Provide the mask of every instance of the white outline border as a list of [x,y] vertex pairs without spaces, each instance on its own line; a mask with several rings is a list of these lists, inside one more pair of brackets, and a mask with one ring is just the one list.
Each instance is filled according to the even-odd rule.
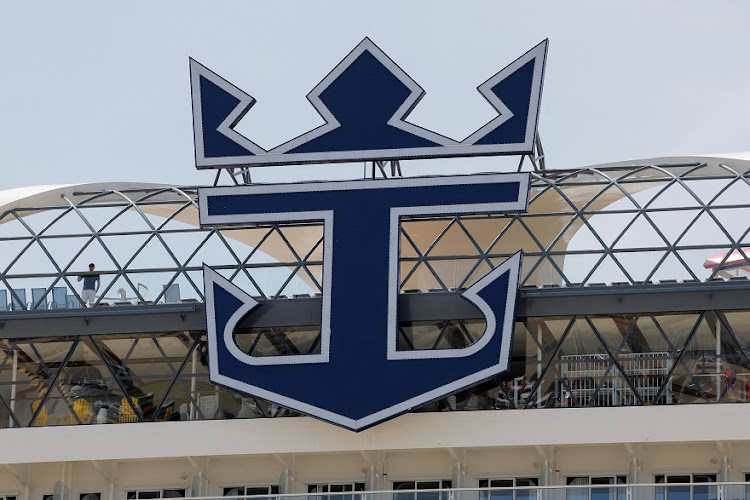
[[[410,178],[333,182],[315,182],[300,184],[282,184],[205,188],[198,189],[201,226],[214,226],[272,222],[324,220],[324,271],[321,331],[321,351],[327,357],[330,352],[330,330],[332,261],[333,211],[322,211],[212,216],[208,214],[207,202],[209,197],[260,194],[356,190],[368,189],[421,187],[441,185],[466,185],[502,182],[519,182],[517,201],[509,202],[398,208],[391,208],[389,239],[389,277],[387,359],[424,359],[468,356],[489,342],[487,335],[493,314],[487,317],[488,327],[481,341],[452,355],[449,350],[400,352],[395,350],[398,288],[398,269],[399,223],[401,215],[421,215],[521,211],[527,210],[530,181],[530,174],[518,173],[514,174],[486,174],[463,176]],[[506,338],[503,338],[498,364],[454,381],[357,420],[344,416],[220,374],[216,351],[217,341],[213,280],[218,276],[223,281],[227,280],[211,269],[205,278],[207,332],[209,341],[210,381],[258,397],[353,430],[359,431],[420,405],[456,391],[504,371],[508,367],[522,254],[518,252],[461,294],[486,313],[492,309],[476,293],[504,272],[510,272],[510,287],[505,306],[505,314],[501,321]],[[233,314],[226,326],[234,328],[241,318],[254,308],[257,302],[231,283],[231,292],[246,304]],[[309,355],[303,355],[295,362],[288,356],[258,357],[252,365],[271,364],[291,364],[311,362]],[[223,338],[228,338],[225,330]]]
[[[230,354],[241,363],[253,366],[284,365],[326,363],[330,361],[330,327],[325,333],[321,331],[321,354],[303,354],[291,356],[282,355],[270,356],[251,356],[243,352],[236,344],[234,335],[237,324],[249,313],[262,304],[250,296],[210,267],[205,262],[203,266],[204,278],[204,289],[207,305],[210,295],[211,313],[214,319],[213,324],[207,333],[210,345],[217,345],[220,333],[223,342]],[[213,284],[217,284],[223,289],[234,296],[244,304],[233,313],[224,328],[224,332],[217,332],[215,322],[215,305],[213,291]],[[212,349],[213,355],[209,358],[218,365],[218,361],[215,357],[216,349]]]
[[391,117],[386,124],[444,146],[457,144],[457,141],[405,121],[405,119],[425,94],[424,90],[378,47],[366,36],[306,97],[324,120],[325,124],[276,147],[270,150],[268,154],[285,154],[290,150],[309,142],[339,127],[339,122],[320,99],[320,95],[348,69],[364,52],[368,52],[373,56],[393,74],[410,90],[410,95]]
[[[253,106],[257,102],[254,98],[190,57],[191,98],[193,111],[193,124],[196,166],[212,160],[205,158],[204,137],[200,83],[200,78],[203,77],[240,101],[233,111],[224,119],[217,129],[218,132],[256,155],[264,155],[268,152],[233,129],[242,118]],[[227,161],[241,162],[250,157],[244,156],[224,157]]]
[[[407,116],[423,97],[425,91],[369,39],[365,37],[306,97],[324,120],[325,124],[267,151],[238,133],[232,128],[255,103],[255,99],[204,66],[191,59],[191,80],[196,159],[196,168],[203,169],[242,166],[260,166],[377,160],[462,157],[497,155],[530,154],[533,150],[535,134],[537,129],[548,43],[546,39],[510,64],[481,85],[477,89],[500,114],[461,142],[405,121]],[[433,147],[343,151],[311,153],[284,153],[340,126],[338,122],[320,100],[319,95],[365,50],[369,51],[398,77],[412,92],[410,96],[389,120],[388,124],[442,145]],[[540,58],[539,63],[535,64],[530,104],[524,141],[520,143],[478,145],[473,143],[509,119],[513,115],[505,104],[491,92],[491,87],[533,58]],[[202,117],[198,75],[202,75],[241,101],[237,108],[223,121],[218,131],[256,154],[251,156],[208,158],[204,156]]]
[[526,132],[523,144],[533,145],[534,138],[537,125],[546,56],[548,47],[548,38],[540,43],[479,86],[477,89],[500,115],[492,120],[465,139],[461,143],[474,145],[479,140],[514,116],[507,106],[492,92],[492,88],[507,77],[512,74],[530,61],[535,59],[543,63],[535,63],[533,73]]
[[[211,283],[217,282],[245,304],[256,304],[235,319],[236,314],[231,317],[227,327],[231,324],[232,328],[230,332],[224,332],[223,337],[231,354],[239,361],[246,364],[258,366],[315,363],[327,363],[330,358],[330,336],[331,332],[330,323],[331,314],[333,239],[333,231],[326,228],[333,228],[333,211],[312,211],[310,212],[254,214],[246,214],[241,223],[287,222],[310,221],[323,221],[324,226],[323,261],[323,289],[321,305],[322,309],[321,324],[321,353],[290,356],[283,355],[273,356],[251,356],[244,353],[236,346],[233,335],[236,324],[249,312],[258,305],[257,301],[208,266],[204,264],[204,283],[207,304],[209,290],[213,301],[213,289],[208,286],[210,279]],[[204,222],[203,208],[206,204],[205,199],[200,194],[201,189],[199,193],[199,201],[201,225],[209,225]],[[215,309],[212,302],[211,310],[213,315]],[[236,224],[240,222],[234,221],[230,224]],[[216,188],[224,190],[228,188]]]

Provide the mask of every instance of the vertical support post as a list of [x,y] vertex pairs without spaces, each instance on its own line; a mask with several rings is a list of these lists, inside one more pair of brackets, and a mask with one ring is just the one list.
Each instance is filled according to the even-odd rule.
[[739,497],[739,496],[735,494],[740,492],[734,491],[735,495],[728,495],[727,489],[731,490],[737,487],[724,485],[723,483],[729,482],[729,476],[730,464],[725,450],[721,450],[724,452],[724,456],[722,458],[719,477],[720,484],[717,490],[717,500],[724,500],[728,498]]
[[[384,477],[377,465],[381,465],[384,471],[385,463],[381,453],[371,453],[360,449],[360,453],[367,465],[365,471],[365,492],[380,491],[383,489],[382,483]],[[361,496],[354,496],[362,500],[386,500],[382,493],[374,494],[368,493]]]
[[62,463],[61,479],[55,483],[53,490],[53,500],[70,500],[70,491],[68,485],[70,484],[69,480],[72,475],[70,472],[70,468],[72,467],[72,463],[66,462]]
[[[539,478],[539,485],[545,487],[550,485],[550,479],[549,475],[550,471],[550,461],[545,459],[540,465]],[[545,500],[549,497],[548,490],[544,489],[537,489],[537,500]]]
[[193,478],[191,486],[191,496],[195,497],[199,497],[204,495],[204,476],[202,471],[199,471]]
[[626,490],[626,496],[627,500],[636,500],[638,496],[636,490],[635,492],[634,487],[638,482],[638,465],[636,457],[632,457],[631,462],[629,467],[628,478],[628,482]]
[[[670,376],[665,379],[665,384],[666,404],[671,406],[672,402],[672,377]],[[665,370],[664,375],[670,375],[672,368],[672,359],[668,358],[667,357],[665,365]]]
[[72,488],[74,477],[74,472],[75,462],[68,462],[67,473],[64,482],[64,496],[65,500],[72,500]]
[[391,163],[391,176],[394,177],[398,176],[401,177],[402,173],[399,160],[392,160]]
[[112,462],[112,467],[110,479],[110,500],[115,500],[115,487],[117,479],[118,469],[118,464],[117,460]]
[[191,380],[191,400],[189,410],[189,419],[194,421],[196,413],[195,403],[196,399],[196,376],[195,376],[197,368],[197,349],[193,349],[192,353],[191,366],[192,373]]
[[365,491],[377,491],[381,489],[379,483],[380,474],[378,472],[375,465],[368,465],[365,475]]
[[[458,450],[451,448],[447,448],[447,450],[455,464],[452,473],[452,488],[463,488],[465,471],[463,465],[464,454],[463,450]],[[462,492],[454,491],[447,496],[452,500],[463,500]]]
[[[452,477],[452,488],[464,488],[464,477],[465,473],[464,468],[460,462],[457,462],[453,468]],[[463,492],[457,491],[448,497],[454,500],[464,500],[464,496]]]
[[[376,178],[376,166],[383,178],[388,178],[386,171],[386,164],[390,162],[390,167],[391,177],[403,177],[402,172],[399,160],[375,160],[371,162],[371,178],[374,179]],[[365,177],[366,175],[366,165],[365,167]]]
[[[13,414],[15,414],[15,407],[16,391],[18,363],[18,350],[14,347],[13,356],[13,361],[11,379],[10,405],[10,409]],[[14,427],[14,421],[13,416],[9,416],[9,427]]]
[[537,382],[538,386],[536,391],[537,401],[537,408],[541,407],[542,399],[542,379],[541,381],[542,373],[542,363],[543,359],[541,346],[543,345],[542,332],[541,328],[537,327]]
[[67,470],[67,463],[63,461],[62,465],[61,478],[55,485],[53,489],[53,500],[68,500],[65,494],[65,488],[66,484],[65,482]]
[[543,148],[540,136],[537,130],[534,146],[535,144],[535,152],[536,158],[539,163],[539,171],[546,172],[546,162]]
[[[721,322],[717,317],[715,332],[716,341],[715,346],[715,361],[716,377],[715,375],[716,383],[716,392],[715,398],[717,402],[721,399],[723,393],[722,386],[721,354]],[[728,379],[727,381],[727,390],[728,388]]]
[[285,468],[281,474],[279,480],[279,494],[289,494],[294,493],[294,477],[288,468]]

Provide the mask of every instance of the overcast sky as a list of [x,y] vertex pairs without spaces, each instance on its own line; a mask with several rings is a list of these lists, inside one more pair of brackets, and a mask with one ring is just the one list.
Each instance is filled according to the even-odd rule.
[[[478,85],[545,38],[550,40],[539,128],[550,169],[657,156],[748,151],[750,146],[750,39],[747,35],[750,1],[518,1],[296,1],[253,2],[247,1],[14,2],[4,1],[0,18],[0,169],[0,189],[29,185],[105,181],[134,181],[182,184],[211,184],[214,174],[194,170],[188,57],[193,57],[258,99],[237,130],[264,147],[272,147],[323,123],[304,96],[359,42],[367,35],[428,92],[408,120],[452,137],[465,136],[493,117],[493,111],[476,90]],[[255,181],[285,181],[362,176],[362,164],[339,166],[269,167],[255,170]],[[405,174],[421,174],[510,168],[517,158],[403,162]]]

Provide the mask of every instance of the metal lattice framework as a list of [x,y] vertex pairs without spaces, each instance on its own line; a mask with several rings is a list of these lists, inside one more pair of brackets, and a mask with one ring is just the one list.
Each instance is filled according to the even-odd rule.
[[[322,228],[302,225],[272,226],[234,230],[201,229],[197,224],[196,190],[170,188],[61,193],[66,206],[14,208],[1,215],[0,228],[4,229],[0,280],[8,292],[9,306],[14,309],[77,307],[83,302],[76,290],[76,277],[86,274],[87,262],[95,262],[103,283],[97,305],[120,301],[138,303],[181,300],[182,294],[170,299],[170,287],[177,284],[188,298],[202,300],[202,263],[206,262],[223,270],[235,281],[243,278],[252,285],[248,288],[261,297],[271,297],[293,292],[292,281],[301,274],[319,291],[322,261]],[[258,281],[263,272],[276,272],[274,283],[268,287]],[[299,233],[305,233],[305,241],[293,243]],[[57,300],[56,289],[62,288],[63,301]],[[301,249],[311,239],[315,241],[300,255]],[[282,261],[271,258],[264,251],[281,257]],[[156,289],[155,296],[148,297],[148,289]],[[26,288],[32,288],[32,297],[27,297]]]
[[[520,247],[524,249],[523,284],[529,286],[578,286],[615,283],[637,284],[658,281],[690,280],[699,281],[715,279],[722,272],[730,255],[747,259],[743,246],[748,244],[750,227],[741,216],[748,213],[747,199],[750,192],[746,170],[735,170],[724,164],[709,166],[705,162],[668,167],[648,165],[625,168],[591,168],[559,173],[534,174],[529,213],[505,217],[449,217],[427,221],[404,222],[402,228],[402,286],[407,289],[459,289],[468,286]],[[717,251],[725,254],[711,271],[702,267],[706,258]]]
[[[750,311],[703,311],[681,313],[524,317],[517,324],[510,372],[421,408],[416,411],[474,410],[598,406],[742,402],[748,401],[750,382]],[[295,414],[287,409],[212,385],[208,379],[204,332],[177,332],[95,335],[24,339],[0,338],[0,427],[60,425],[197,419],[277,417]],[[317,333],[313,328],[245,330],[237,343],[252,352],[295,355],[314,346]],[[409,339],[417,347],[456,348],[455,338],[465,341],[456,321],[406,324]]]
[[[748,259],[743,246],[750,244],[750,227],[743,215],[750,214],[750,185],[746,170],[736,170],[724,164],[693,163],[680,165],[590,168],[564,172],[533,173],[532,196],[528,214],[416,218],[402,222],[401,263],[401,290],[464,289],[520,248],[525,252],[523,284],[529,286],[580,286],[621,282],[633,284],[670,280],[711,280],[723,273],[729,257]],[[260,297],[320,293],[322,270],[322,227],[318,224],[274,225],[226,229],[203,229],[198,226],[195,188],[151,188],[61,192],[62,205],[41,207],[33,204],[11,208],[0,215],[0,283],[7,292],[6,302],[17,308],[64,307],[80,304],[75,278],[85,273],[87,262],[94,261],[103,280],[98,303],[116,302],[122,296],[126,301],[153,302],[186,298],[202,300],[201,262],[215,266],[241,287]],[[701,265],[713,253],[725,254],[710,271]],[[54,288],[64,287],[65,303],[56,300]],[[179,284],[181,295],[168,297],[171,285]],[[27,288],[39,289],[27,296]]]
[[[288,410],[213,386],[208,380],[203,326],[146,329],[147,319],[126,320],[126,313],[149,313],[161,303],[203,301],[201,267],[205,261],[243,289],[272,303],[289,296],[289,310],[322,291],[322,224],[315,223],[200,229],[194,188],[121,185],[55,188],[19,199],[0,211],[0,310],[0,329],[16,318],[40,318],[62,308],[89,326],[90,317],[144,323],[133,331],[100,323],[96,332],[78,332],[66,322],[64,337],[27,331],[0,336],[0,426],[57,425],[81,423],[289,415]],[[515,215],[465,215],[457,217],[413,217],[401,223],[400,278],[402,297],[448,297],[467,287],[520,248],[524,250],[522,297],[565,298],[560,292],[593,290],[605,295],[625,283],[637,293],[676,286],[743,292],[721,277],[739,276],[748,262],[745,248],[750,246],[750,171],[748,162],[688,161],[669,165],[634,165],[533,173],[529,212]],[[667,304],[661,311],[579,307],[575,313],[521,314],[516,325],[511,372],[427,406],[421,410],[488,409],[747,401],[750,384],[748,311],[737,308],[736,300],[704,307],[698,297],[692,310]],[[483,330],[482,320],[459,315],[438,320],[401,318],[399,344],[400,349],[439,349],[461,347],[475,342]],[[292,355],[319,350],[319,324],[281,323],[241,328],[237,343],[251,355]],[[133,306],[82,311],[78,279],[93,260],[103,283],[96,304]]]

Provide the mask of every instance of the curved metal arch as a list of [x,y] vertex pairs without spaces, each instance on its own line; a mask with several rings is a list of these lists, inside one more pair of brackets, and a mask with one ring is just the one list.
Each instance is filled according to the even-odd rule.
[[[158,226],[157,230],[162,230],[166,225],[177,217],[181,213],[186,209],[191,206],[197,210],[198,210],[197,195],[196,197],[192,197],[179,188],[173,186],[168,188],[168,190],[175,192],[184,197],[186,201],[184,202],[182,206],[177,209]],[[139,202],[147,198],[145,197],[138,201]],[[164,190],[160,191],[164,193]]]
[[[12,265],[20,259],[27,250],[36,242],[50,261],[53,266],[57,271],[57,276],[50,286],[46,288],[45,293],[36,302],[32,302],[32,306],[31,309],[36,309],[46,299],[47,295],[62,277],[69,286],[71,284],[60,268],[57,262],[48,250],[42,241],[39,234],[35,233],[31,227],[22,218],[18,218],[19,222],[33,235],[28,245],[17,256]],[[18,296],[12,288],[11,293],[18,301]],[[22,304],[22,308],[26,310],[26,304]]]
[[[695,277],[694,273],[679,255],[675,253],[675,245],[670,244],[660,229],[648,215],[648,207],[636,202],[632,196],[625,189],[622,185],[624,180],[630,178],[647,169],[652,169],[661,174],[664,178],[652,180],[655,182],[666,182],[666,185],[649,200],[647,206],[652,203],[667,189],[676,182],[681,184],[689,190],[689,186],[684,186],[684,182],[668,170],[655,165],[644,165],[631,170],[616,178],[614,178],[598,169],[580,169],[570,173],[561,179],[557,179],[557,184],[564,184],[568,178],[579,175],[584,172],[601,175],[607,182],[603,183],[602,188],[584,205],[580,209],[576,209],[578,217],[585,221],[585,211],[605,192],[614,184],[629,199],[636,209],[632,212],[634,216],[630,224],[626,227],[618,238],[611,245],[607,245],[600,239],[598,234],[591,226],[587,224],[593,235],[605,251],[612,252],[616,244],[621,238],[624,233],[635,221],[641,213],[649,224],[657,233],[661,239],[667,243],[666,253],[653,269],[647,280],[651,278],[660,265],[669,253],[675,254],[683,267]],[[689,175],[702,168],[705,168],[706,163],[700,163],[694,165],[691,169],[681,174],[682,177]],[[561,234],[568,230],[575,221],[571,220],[560,232]],[[690,195],[700,203],[700,199],[694,192]],[[599,266],[604,257],[594,265],[594,270]],[[715,223],[724,229],[716,219],[717,218],[713,217]],[[633,182],[643,182],[643,180],[633,179]],[[554,241],[549,247],[551,248],[558,242]],[[620,265],[619,260],[613,256],[616,262]],[[547,179],[537,179],[546,181],[550,184]],[[623,270],[626,275],[630,274]],[[590,274],[586,279],[590,279]]]
[[[95,240],[99,243],[117,268],[118,273],[112,283],[114,283],[118,277],[122,276],[134,291],[139,301],[145,301],[141,294],[124,271],[115,257],[102,240],[99,232],[94,229],[91,223],[81,212],[80,208],[65,195],[61,195],[74,209],[76,213],[92,232],[92,237],[80,250],[66,267],[67,270],[73,263],[83,252],[90,243]],[[73,287],[71,287],[75,295],[81,300],[80,297]],[[96,304],[101,303],[101,296],[96,302]]]
[[[674,243],[666,240],[667,245],[665,253],[653,267],[645,281],[651,280],[656,272],[671,253],[676,258],[687,272],[691,275],[692,279],[698,280],[697,276],[688,265],[677,251],[677,243],[684,233],[675,239]],[[656,165],[647,165],[647,167],[662,173],[668,180],[665,180],[666,184],[643,206],[643,211],[648,211],[651,204],[653,203],[669,189],[679,181],[678,177],[671,172]],[[649,217],[649,224],[655,229],[662,239],[666,238]],[[698,164],[686,172],[692,172],[705,166],[705,164]],[[687,231],[697,219],[701,215],[699,214],[693,222],[684,230]]]
[[[227,250],[232,256],[237,264],[237,270],[232,274],[232,278],[236,277],[239,272],[243,273],[260,292],[262,288],[256,284],[254,279],[247,270],[246,263],[255,251],[255,248],[246,259],[241,261],[221,231],[217,229],[211,229],[206,237],[186,261],[187,263],[193,257],[208,240],[214,234],[221,240]],[[297,260],[295,268],[277,293],[277,295],[281,293],[288,283],[300,268],[306,272],[313,283],[320,287],[316,280],[305,265],[309,255],[303,259],[297,253],[294,247],[276,226],[277,232]],[[178,188],[173,186],[147,195],[137,201],[140,202],[164,192],[170,190],[177,192],[186,198],[188,201],[185,205],[176,211],[160,225],[157,231],[165,225],[181,211],[191,205],[197,209],[198,207],[197,200]],[[174,282],[179,274],[183,272],[200,297],[203,298],[202,291],[185,272],[184,263],[177,271],[172,279],[167,286]]]
[[596,239],[602,245],[603,253],[599,259],[592,267],[590,271],[585,277],[583,283],[587,282],[608,256],[612,259],[631,283],[635,282],[625,268],[613,254],[611,246],[606,244],[595,229],[591,225],[584,215],[586,210],[594,201],[611,187],[616,186],[625,196],[631,200],[635,207],[638,207],[628,192],[616,183],[613,178],[594,168],[590,168],[585,170],[600,176],[608,181],[597,194],[590,199],[580,210],[580,216]]
[[[113,194],[118,194],[127,202],[100,230],[105,228],[123,214],[131,210],[135,210],[150,229],[148,238],[134,253],[122,268],[126,270],[133,261],[155,236],[176,263],[175,272],[168,284],[169,285],[175,281],[180,274],[184,275],[197,294],[202,298],[202,290],[186,272],[185,263],[181,263],[171,251],[160,236],[160,231],[172,220],[188,207],[197,208],[197,202],[195,198],[179,188],[172,186],[148,191],[139,198],[132,198],[119,191],[109,191],[100,195]],[[184,201],[171,200],[165,203],[183,204],[156,227],[144,213],[139,205],[165,192],[173,192],[178,194]],[[216,233],[244,273],[248,273],[242,266],[239,259],[222,234],[210,229],[206,238],[198,244],[196,251],[191,254],[186,261],[193,257],[210,236]],[[89,204],[95,197],[83,201]],[[157,300],[163,295],[163,290]]]
[[[651,226],[666,245],[666,251],[663,257],[651,271],[645,280],[650,281],[656,271],[666,258],[669,253],[673,254],[694,279],[698,279],[696,275],[680,255],[675,251],[676,245],[672,245],[663,233],[647,213],[647,206],[656,199],[674,182],[678,181],[676,176],[660,167],[655,165],[649,165],[654,169],[662,172],[672,179],[644,207],[618,183],[616,183],[618,188],[622,191],[638,210],[636,214],[628,224],[612,242],[612,249],[621,240],[624,235],[635,222],[638,216],[642,216]],[[636,282],[626,273],[632,283]]]
[[[196,202],[188,195],[178,188],[167,187],[148,192],[141,198],[134,200],[119,190],[109,190],[97,193],[75,203],[63,195],[66,200],[73,207],[92,233],[93,239],[97,240],[108,255],[117,269],[115,277],[102,293],[103,297],[121,276],[125,280],[136,295],[137,300],[145,302],[145,298],[140,293],[139,289],[130,279],[127,275],[127,268],[155,235],[179,267],[169,284],[171,284],[179,273],[180,264],[161,237],[158,230],[138,206],[139,202],[165,192],[172,191],[176,192],[186,199],[188,203],[197,206]],[[151,236],[138,248],[125,265],[121,265],[101,238],[100,233],[116,220],[131,209],[137,212],[150,229]],[[126,202],[121,209],[97,230],[79,209],[85,209],[96,200],[109,195],[117,195]],[[193,287],[200,293],[199,289],[188,275],[186,277]],[[69,265],[82,253],[78,252]],[[101,296],[97,303],[102,301]],[[163,291],[157,299],[163,295]],[[90,240],[86,245],[90,244]]]
[[[713,203],[730,188],[738,182],[741,181],[750,189],[750,181],[746,177],[725,164],[721,163],[717,166],[732,173],[736,176],[730,181],[710,199],[706,205],[707,207],[718,208],[719,207],[713,207]],[[750,261],[750,259],[741,246],[741,242],[750,232],[750,225],[737,239],[731,250],[725,254],[724,258],[720,262],[712,273],[709,279],[712,279],[716,276],[730,256],[736,249],[745,260]]]
[[55,223],[74,209],[61,207],[62,213],[45,226],[42,231],[37,233],[24,219],[24,217],[18,215],[15,209],[8,211],[7,214],[12,214],[21,225],[29,232],[30,238],[28,243],[15,257],[0,275],[2,281],[11,293],[11,297],[15,299],[17,303],[21,305],[22,309],[27,309],[26,304],[22,302],[12,286],[7,282],[6,277],[8,272],[36,242],[47,257],[52,265],[57,271],[55,278],[49,287],[47,287],[44,294],[36,303],[32,303],[32,309],[37,308],[47,296],[54,286],[62,279],[73,291],[74,296],[79,300],[82,300],[67,277],[67,272],[70,266],[92,241],[91,239],[84,244],[65,269],[61,269],[57,262],[46,248],[42,241],[42,232],[47,230]]
[[[579,169],[575,171],[554,180],[548,178],[535,172],[531,173],[533,179],[548,184],[536,197],[530,201],[530,207],[536,199],[549,189],[553,190],[573,210],[571,220],[559,231],[557,235],[545,249],[543,245],[536,244],[542,248],[542,253],[533,267],[526,273],[526,277],[531,276],[545,260],[549,261],[564,280],[566,285],[570,285],[570,282],[565,274],[554,261],[551,257],[551,250],[557,243],[565,232],[572,226],[576,219],[580,217],[583,224],[587,226],[593,233],[595,233],[586,220],[580,213],[578,208],[564,192],[560,185],[566,180],[574,177],[587,170],[585,169]],[[502,235],[502,232],[492,243],[489,248],[493,248]],[[515,214],[514,220],[520,218],[519,214]],[[525,227],[530,236],[533,233]]]
[[[180,262],[169,247],[159,232],[146,215],[134,201],[120,191],[114,190],[113,192],[129,202],[133,208],[142,218],[153,232],[153,236],[157,238],[169,255],[174,261],[177,266],[177,271],[168,284],[171,285],[179,273],[184,270],[184,266]],[[151,239],[152,237],[149,237],[134,255],[131,259],[130,262],[142,251]],[[156,302],[163,297],[166,291],[165,287],[153,301]],[[185,274],[190,283],[195,287],[195,283]],[[115,281],[113,280],[109,286],[111,288]],[[139,297],[141,293],[136,292]]]
[[[636,179],[638,178],[629,179],[633,176],[641,172],[649,170],[653,170],[662,174],[664,173],[652,165],[648,164],[646,165],[642,165],[631,171],[627,171],[617,179],[619,183],[625,181],[634,183],[639,182],[645,181],[645,179]],[[667,182],[666,180],[662,181],[661,179],[653,179],[648,182],[658,183],[661,182]]]
[[[580,169],[568,175],[554,181],[552,187],[563,200],[574,210],[572,219],[558,232],[558,236],[549,244],[549,250],[556,245],[560,238],[573,224],[576,218],[580,218],[582,223],[586,226],[597,239],[602,246],[602,248],[606,248],[607,246],[585,217],[585,211],[601,194],[607,190],[611,183],[608,183],[582,207],[578,208],[566,194],[562,188],[564,182],[569,178],[580,175],[582,173],[592,173],[590,169]],[[542,178],[539,180],[547,181],[547,179]]]
[[[715,216],[712,211],[688,185],[684,181],[681,177],[674,176],[671,172],[666,171],[663,167],[653,166],[663,171],[674,178],[674,182],[680,185],[699,205],[699,212],[676,239],[674,245],[677,246],[681,240],[698,220],[704,212],[713,220],[716,225],[724,234],[732,245],[730,250],[716,268],[709,279],[713,279],[726,261],[733,250],[738,249],[738,245],[720,222]],[[697,279],[690,269],[684,264],[691,274]],[[684,263],[675,250],[674,254]]]
[[[547,184],[541,194],[552,188],[573,210],[571,219],[558,233],[551,243],[545,249],[524,223],[524,227],[542,250],[540,257],[532,268],[527,272],[527,276],[531,275],[545,260],[550,263],[564,280],[566,285],[571,284],[564,272],[551,257],[552,255],[551,249],[557,244],[560,239],[578,219],[588,228],[591,233],[606,252],[607,246],[585,216],[585,210],[603,193],[612,185],[611,178],[597,194],[590,199],[582,208],[578,208],[564,192],[562,187],[567,180],[586,173],[590,174],[601,175],[598,171],[588,168],[581,168],[553,180],[535,173],[531,174],[537,181],[541,181]],[[592,272],[583,280],[584,284],[607,255],[605,253],[592,268]],[[523,216],[516,216],[519,220]]]
[[[98,199],[103,197],[112,195],[117,193],[111,190],[107,190],[92,195],[75,203],[63,196],[68,201],[78,209],[95,208],[101,208],[101,205],[95,205],[91,207],[88,206]],[[115,221],[124,214],[129,212],[131,208],[131,203],[127,203],[124,205],[116,205],[108,208],[115,208],[119,207],[119,211],[109,218],[98,230],[94,230],[92,224],[87,224],[93,230],[91,231],[100,233],[105,231],[107,227],[111,225]],[[126,198],[125,197],[126,202],[131,201]]]
[[[586,226],[601,246],[604,253],[583,281],[585,283],[598,268],[601,263],[611,251],[608,252],[609,247],[602,239],[585,216],[586,209],[590,206],[605,192],[614,184],[612,179],[597,169],[583,168],[568,173],[553,180],[543,176],[532,173],[536,180],[544,182],[548,185],[540,194],[551,188],[573,209],[573,216],[546,248],[538,240],[525,224],[522,224],[531,237],[542,250],[542,254],[533,267],[527,274],[527,276],[533,273],[545,260],[550,263],[556,271],[565,281],[566,286],[571,284],[564,272],[552,258],[552,249],[559,241],[562,236],[576,223],[576,219],[580,219],[582,225]],[[582,208],[577,207],[565,193],[562,188],[569,179],[577,177],[582,174],[591,174],[603,177],[605,181],[598,193],[591,197]],[[626,276],[630,276],[618,260],[612,256],[618,266]],[[524,216],[517,216],[520,220]]]
[[[665,244],[670,245],[666,237],[646,213],[644,208],[621,184],[610,177],[605,175],[611,179],[613,184],[618,188],[633,205],[637,210],[630,221],[620,232],[611,243],[609,250],[609,255],[622,269],[623,267],[614,254],[614,248],[632,226],[638,218],[640,216],[644,217],[661,238]],[[637,282],[623,269],[624,273],[628,278],[631,283]],[[648,276],[646,281],[648,281],[658,267],[655,267]],[[687,267],[686,263],[682,263]]]
[[[527,215],[516,215],[510,218],[509,224],[492,240],[486,252],[474,240],[471,244],[477,255],[455,257],[474,260],[471,269],[464,279],[464,284],[483,262],[492,267],[493,260],[503,256],[492,249],[515,228],[524,231],[539,250],[529,253],[527,280],[543,266],[565,285],[571,285],[570,269],[566,270],[560,258],[568,253],[565,248],[556,249],[563,238],[578,226],[586,228],[596,242],[590,251],[575,251],[571,254],[601,255],[584,280],[590,280],[594,272],[601,269],[607,255],[611,256],[617,269],[633,282],[633,264],[620,260],[616,247],[642,215],[664,245],[648,245],[643,250],[664,252],[659,261],[652,265],[646,280],[651,279],[670,255],[674,255],[681,268],[696,280],[696,271],[686,264],[683,250],[704,248],[708,245],[688,246],[681,244],[688,232],[706,212],[730,247],[746,258],[750,253],[742,250],[740,243],[750,230],[734,238],[720,221],[714,202],[739,182],[750,186],[750,180],[737,169],[722,163],[718,172],[702,172],[710,167],[705,163],[695,163],[676,169],[659,165],[641,165],[633,167],[582,168],[558,173],[531,173],[535,195],[529,204],[532,208],[546,197],[553,208],[529,215],[558,215],[568,220],[543,237],[533,231],[535,227]],[[12,276],[14,266],[38,243],[53,269],[49,276],[53,281],[46,289],[46,296],[57,283],[65,282],[73,295],[78,295],[72,283],[66,276],[75,262],[96,240],[108,254],[117,272],[115,280],[132,272],[133,257],[128,257],[127,262],[114,259],[112,240],[100,238],[123,213],[134,210],[147,226],[131,234],[148,234],[148,244],[156,237],[169,256],[163,271],[171,273],[171,284],[184,272],[199,296],[203,293],[186,265],[167,244],[167,234],[177,230],[167,225],[198,204],[190,188],[156,187],[141,190],[108,190],[95,193],[74,193],[75,197],[63,196],[67,205],[45,207],[60,212],[40,227],[25,220],[31,212],[38,213],[42,208],[24,207],[25,212],[7,211],[5,215],[20,224],[25,235],[13,238],[23,242],[22,247],[12,258],[0,280],[11,290],[10,297],[19,302],[8,279],[34,277],[18,272]],[[695,202],[697,213],[672,244],[651,214],[654,206],[674,184],[680,184]],[[591,207],[606,200],[601,199],[609,192],[626,200],[632,207],[621,211],[633,217],[612,243],[607,244],[591,222]],[[48,235],[67,215],[76,210],[89,231],[69,235],[81,238],[81,247],[68,263],[57,261],[51,247],[45,244],[47,237],[62,237],[66,235]],[[252,267],[266,267],[265,263],[247,267],[253,251],[247,256],[230,246],[231,235],[218,234],[231,256],[225,268],[230,269],[233,277],[243,275],[253,282]],[[305,280],[314,283],[314,269],[306,267],[310,256],[303,256],[290,242],[285,242],[294,257],[292,262],[278,263],[290,267],[292,274],[306,273]],[[704,179],[718,179],[724,184],[703,202],[691,183]],[[432,256],[439,235],[418,258],[445,288]],[[109,207],[113,211],[97,228],[85,210],[90,207]],[[629,185],[643,183],[638,189],[658,186],[654,195],[639,202]],[[463,226],[463,217],[448,222],[443,232],[458,224],[469,239],[473,238],[472,231]],[[576,187],[589,198],[575,203],[568,190]],[[158,212],[161,221],[152,220],[148,206],[163,206]],[[125,238],[132,233],[127,230],[111,233]],[[198,237],[195,243],[200,247],[206,240]],[[131,280],[128,285],[138,293],[137,288]],[[720,270],[721,264],[710,276],[715,277]],[[178,232],[191,232],[194,228],[184,228]],[[43,299],[38,299],[32,307],[39,306]],[[720,264],[728,262],[730,251]],[[195,231],[204,236],[204,231],[196,227]],[[143,251],[142,247],[135,251],[134,257]],[[153,273],[160,269],[143,269]],[[636,253],[640,249],[627,249]],[[657,211],[672,209],[668,207]]]

